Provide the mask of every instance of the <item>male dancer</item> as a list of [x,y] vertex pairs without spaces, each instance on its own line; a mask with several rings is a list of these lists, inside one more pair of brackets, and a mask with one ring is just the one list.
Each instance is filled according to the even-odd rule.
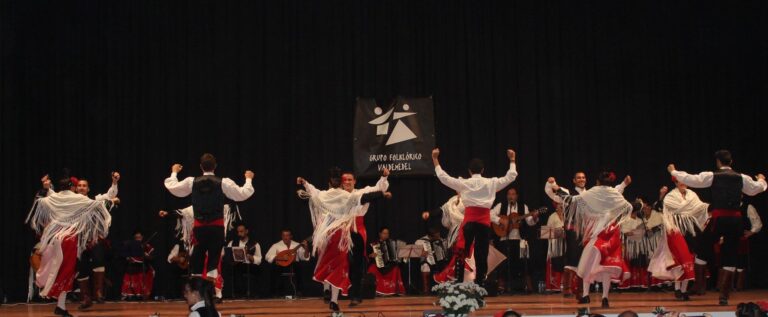
[[[476,271],[475,284],[482,286],[486,278],[491,216],[490,209],[496,197],[496,193],[514,181],[517,177],[515,152],[511,149],[507,150],[507,156],[510,162],[509,169],[504,177],[498,178],[486,178],[481,176],[484,171],[484,165],[481,159],[471,159],[469,166],[470,179],[463,179],[451,177],[442,169],[439,160],[440,150],[436,148],[431,152],[436,175],[443,184],[459,193],[465,206],[465,213],[463,222],[459,234],[464,237],[457,240],[464,241],[464,245],[457,246],[461,249],[464,258],[469,258],[473,253],[471,248],[474,248]],[[463,280],[463,269],[457,268],[456,272],[458,281]],[[463,265],[463,261],[457,261],[458,265]]]
[[[768,185],[763,174],[756,175],[754,180],[749,176],[735,172],[731,166],[733,162],[731,153],[726,150],[720,150],[715,153],[716,172],[702,172],[696,175],[692,175],[682,171],[677,171],[674,164],[669,164],[667,168],[671,175],[680,182],[690,187],[697,188],[712,188],[710,208],[711,214],[711,223],[704,234],[716,239],[723,237],[721,268],[719,272],[720,305],[728,305],[728,301],[738,260],[737,252],[740,239],[743,235],[743,228],[741,206],[742,193],[753,196],[765,191]],[[708,256],[704,255],[706,258],[696,262],[704,265],[713,259]]]
[[[219,263],[221,251],[225,242],[222,233],[224,229],[224,215],[225,197],[237,202],[246,200],[255,192],[252,184],[253,172],[249,170],[244,171],[245,183],[242,187],[237,186],[231,179],[218,177],[214,173],[217,166],[216,159],[212,154],[206,153],[200,158],[200,165],[203,175],[196,177],[189,177],[179,182],[176,175],[183,169],[181,164],[173,164],[171,176],[165,180],[165,186],[174,196],[181,197],[191,196],[194,218],[193,238],[195,250],[192,254],[190,261],[191,267],[191,274],[196,277],[204,274],[214,281],[219,275],[217,268]],[[208,256],[207,267],[203,267]]]

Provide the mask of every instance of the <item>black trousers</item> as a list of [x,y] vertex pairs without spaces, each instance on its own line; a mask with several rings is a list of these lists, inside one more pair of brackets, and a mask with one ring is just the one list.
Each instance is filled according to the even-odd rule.
[[349,295],[350,299],[354,299],[361,300],[361,285],[367,266],[367,260],[364,253],[366,248],[363,238],[359,233],[352,232],[351,235],[353,246],[349,256],[350,270],[349,275],[351,286],[350,284]]
[[[194,238],[197,242],[194,247],[190,260],[191,274],[204,275],[208,272],[217,269],[222,249],[225,243],[223,234],[224,230],[221,226],[202,226],[193,228]],[[207,267],[204,267],[206,256],[208,256]]]
[[578,236],[576,232],[572,230],[565,230],[566,247],[566,251],[564,256],[565,262],[565,266],[578,267],[579,262],[583,251],[583,245],[581,240]]
[[743,222],[741,217],[726,216],[724,217],[712,218],[709,224],[703,232],[702,237],[698,242],[697,256],[710,263],[714,263],[714,253],[712,249],[721,237],[723,238],[723,243],[721,247],[720,259],[721,267],[735,267],[739,266],[738,248],[740,239],[743,235]]
[[99,241],[93,246],[83,251],[78,262],[78,272],[77,279],[83,279],[88,278],[91,274],[93,269],[101,267],[105,267],[105,255],[106,251],[103,241]]
[[[464,225],[463,232],[466,243],[464,252],[466,254],[474,242],[474,254],[476,270],[475,284],[482,285],[484,282],[486,277],[488,264],[487,262],[489,247],[490,227],[480,223],[474,222],[469,222]],[[463,265],[461,268],[457,268],[456,272],[457,278],[463,278]]]

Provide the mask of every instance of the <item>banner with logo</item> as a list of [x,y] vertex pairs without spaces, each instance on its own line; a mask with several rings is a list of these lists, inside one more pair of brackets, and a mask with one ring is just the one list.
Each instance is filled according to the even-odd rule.
[[413,98],[399,97],[387,103],[378,103],[374,98],[357,98],[354,129],[354,171],[356,175],[362,177],[379,175],[382,168],[389,168],[393,175],[406,175],[411,176],[434,175],[434,167],[431,160],[431,152],[435,145],[434,116],[432,97]]

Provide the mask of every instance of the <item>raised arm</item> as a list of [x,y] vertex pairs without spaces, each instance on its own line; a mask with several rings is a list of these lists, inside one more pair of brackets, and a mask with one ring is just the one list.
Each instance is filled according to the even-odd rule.
[[297,177],[297,182],[296,180],[297,185],[299,185],[303,186],[305,190],[310,196],[314,196],[318,194],[320,191],[313,185],[302,177]]
[[624,190],[631,184],[632,180],[630,175],[627,175],[623,181],[619,184],[615,186],[615,189],[621,193],[623,194]]
[[389,186],[388,177],[390,173],[389,169],[385,168],[382,171],[382,175],[378,181],[377,182],[375,186],[367,186],[359,190],[359,192],[363,193],[367,193],[377,191],[385,192],[387,191]]
[[172,167],[172,171],[171,176],[165,179],[164,184],[170,193],[177,197],[185,197],[191,195],[194,179],[191,177],[189,177],[180,182],[177,178],[178,173],[183,169],[182,165],[178,164],[174,164]]
[[700,173],[696,175],[692,175],[685,172],[676,170],[674,164],[669,164],[667,168],[671,175],[684,184],[690,187],[695,188],[707,188],[711,186],[713,179],[714,173],[708,171]]
[[252,171],[248,170],[244,172],[245,180],[245,184],[241,187],[242,186],[237,186],[235,182],[228,178],[224,178],[222,181],[222,190],[227,197],[232,200],[237,202],[246,200],[254,193],[254,189],[252,185],[252,180],[254,175]]
[[436,175],[441,183],[450,188],[458,192],[466,190],[465,186],[460,180],[449,175],[442,169],[439,162],[439,158],[440,150],[436,147],[432,152],[432,157]]
[[747,175],[742,174],[743,181],[743,185],[742,192],[747,195],[752,196],[756,195],[765,191],[767,187],[765,176],[759,173],[756,177],[756,181]]
[[497,192],[501,190],[514,181],[518,175],[516,168],[516,153],[511,149],[507,149],[507,155],[510,162],[509,168],[505,176],[498,178],[493,178],[494,187]]
[[560,190],[566,190],[561,188],[557,185],[554,177],[549,177],[546,183],[545,182],[545,186],[544,190],[546,195],[552,200],[557,203],[561,204],[564,201],[561,197],[556,194],[555,187],[556,187]]
[[117,172],[112,172],[112,181],[111,185],[106,194],[100,194],[95,196],[95,200],[102,200],[113,199],[117,197],[118,193],[118,183],[120,179],[120,174]]

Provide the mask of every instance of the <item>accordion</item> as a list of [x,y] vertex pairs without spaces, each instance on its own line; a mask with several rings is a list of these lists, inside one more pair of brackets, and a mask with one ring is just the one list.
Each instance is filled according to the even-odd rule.
[[428,240],[425,240],[424,246],[426,254],[426,262],[430,265],[435,265],[443,262],[448,260],[447,248],[445,246],[444,240],[441,239],[432,241]]
[[398,252],[398,245],[397,241],[389,239],[391,240],[382,241],[372,244],[372,247],[375,253],[375,258],[376,266],[379,268],[391,267],[399,263]]

